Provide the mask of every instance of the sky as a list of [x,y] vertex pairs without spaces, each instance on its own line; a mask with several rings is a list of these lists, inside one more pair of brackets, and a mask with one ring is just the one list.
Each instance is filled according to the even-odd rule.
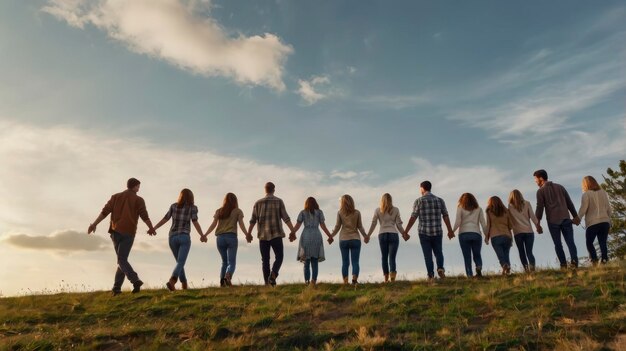
[[[483,208],[491,195],[507,200],[510,190],[519,189],[534,206],[536,188],[532,175],[535,169],[546,168],[551,180],[564,185],[579,207],[583,175],[599,178],[626,156],[626,111],[625,106],[626,6],[621,1],[533,1],[517,2],[483,1],[463,3],[448,1],[320,1],[92,0],[0,1],[0,215],[0,297],[44,292],[110,290],[115,269],[115,255],[103,221],[91,237],[85,231],[112,194],[124,190],[127,178],[138,177],[152,222],[159,221],[184,187],[194,191],[202,228],[207,229],[226,192],[236,193],[247,222],[254,202],[263,196],[263,183],[273,180],[294,221],[308,196],[316,197],[332,229],[341,194],[352,194],[367,226],[382,194],[389,191],[406,225],[421,181],[431,180],[434,194],[444,198],[453,219],[461,193],[473,192]],[[148,287],[163,288],[175,264],[167,243],[168,223],[154,238],[146,235],[146,225],[140,224],[130,261]],[[192,248],[186,268],[191,287],[216,285],[221,262],[213,240],[202,244],[194,231]],[[262,282],[258,241],[248,244],[241,236],[234,283]],[[427,275],[415,228],[412,239],[399,245],[398,274],[405,279],[421,279]],[[379,245],[374,237],[361,251],[361,281],[382,281]],[[297,243],[288,243],[279,282],[303,282],[302,264],[296,261]],[[320,281],[341,281],[339,245],[326,245],[326,261],[320,264]],[[449,274],[464,273],[459,239],[444,240],[445,267]],[[558,267],[550,236],[536,235],[535,255],[541,267]],[[496,272],[499,267],[492,246],[482,246],[486,270]],[[579,256],[587,256],[582,226],[574,229]],[[515,246],[510,252],[514,269],[521,269]]]

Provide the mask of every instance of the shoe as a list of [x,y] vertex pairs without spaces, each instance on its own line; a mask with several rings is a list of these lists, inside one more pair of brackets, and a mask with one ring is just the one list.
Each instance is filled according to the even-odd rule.
[[438,270],[437,268],[437,272],[440,279],[444,279],[445,277],[445,270],[443,268],[439,268]]
[[[231,273],[227,272],[225,275],[224,280],[224,284],[229,287],[232,286],[231,277]],[[274,284],[275,286],[275,283]]]
[[132,293],[139,293],[141,291],[141,287],[144,283],[140,280],[139,280],[134,283],[133,282],[133,286]]
[[171,277],[169,281],[166,283],[166,287],[171,291],[175,291],[176,290],[175,285],[177,281],[177,278],[173,277]]
[[571,269],[575,270],[577,269],[579,264],[578,265],[578,261],[572,261],[570,265]]
[[358,283],[358,277],[357,275],[353,275],[352,278],[352,285],[357,285]]
[[482,273],[482,267],[476,267],[476,277],[479,278],[483,276]]
[[311,280],[310,285],[312,288],[315,288],[317,284],[317,281],[315,280]]
[[502,267],[502,274],[503,276],[507,276],[510,275],[510,266],[506,264],[505,263]]
[[529,269],[531,273],[535,272],[536,268],[534,265],[529,265]]
[[397,276],[397,272],[390,272],[389,277],[391,282],[394,282],[395,281]]
[[305,281],[305,286],[309,286],[310,285],[310,281],[306,280],[308,281]]
[[111,291],[111,295],[114,296],[120,295],[122,293],[121,289],[112,289]]
[[226,285],[224,278],[221,278],[220,281],[220,287],[225,287]]
[[349,283],[349,279],[346,275],[345,277],[344,275],[343,280],[344,285],[348,285]]
[[181,287],[183,290],[187,290],[188,289],[188,285],[187,282],[181,282]]
[[277,276],[273,271],[270,275],[270,277],[268,279],[269,284],[272,286],[276,286],[276,280]]
[[389,274],[384,274],[384,281],[385,283],[389,282]]

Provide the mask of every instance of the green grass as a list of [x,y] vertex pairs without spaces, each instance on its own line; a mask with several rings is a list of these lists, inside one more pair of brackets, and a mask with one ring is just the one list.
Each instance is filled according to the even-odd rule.
[[284,285],[274,288],[247,286],[169,292],[165,290],[147,290],[135,295],[127,293],[112,298],[108,292],[69,293],[0,298],[0,350],[121,350],[132,349],[166,350],[176,348],[186,350],[228,349],[251,350],[263,349],[384,350],[626,350],[626,320],[625,263],[615,263],[607,267],[580,269],[577,275],[558,271],[540,271],[531,276],[521,274],[510,277],[494,276],[479,280],[452,277],[436,283],[402,281],[391,284],[363,284],[356,287],[322,283],[315,290],[299,284]]

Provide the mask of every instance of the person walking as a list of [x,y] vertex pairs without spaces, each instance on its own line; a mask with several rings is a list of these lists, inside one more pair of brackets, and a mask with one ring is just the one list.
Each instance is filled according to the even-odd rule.
[[207,242],[207,236],[215,229],[216,245],[222,261],[220,272],[220,287],[232,286],[232,279],[235,271],[238,246],[237,229],[237,224],[247,238],[249,235],[246,230],[245,224],[243,220],[244,216],[242,210],[238,206],[238,200],[235,194],[229,192],[224,196],[222,207],[215,212],[213,221],[208,229],[201,239],[202,242]]
[[342,274],[344,284],[348,284],[349,278],[349,271],[350,263],[352,266],[352,284],[358,284],[358,278],[360,271],[360,267],[359,262],[361,246],[361,241],[359,233],[364,237],[366,244],[369,240],[363,226],[360,212],[356,210],[353,198],[350,195],[346,194],[340,198],[340,209],[337,214],[336,224],[331,234],[332,239],[339,233],[340,243],[339,242],[342,259]]
[[148,214],[144,199],[137,195],[140,188],[140,181],[134,178],[130,178],[127,182],[127,190],[115,194],[111,196],[110,200],[106,203],[98,217],[89,225],[87,232],[89,234],[94,233],[98,224],[111,213],[109,231],[113,243],[117,258],[117,269],[115,275],[112,291],[113,296],[120,295],[125,276],[133,285],[132,293],[139,293],[143,283],[138,276],[129,262],[128,258],[134,242],[139,216],[149,228],[148,235],[157,235]]
[[297,256],[297,260],[304,263],[304,277],[306,285],[316,286],[318,274],[318,263],[325,260],[323,240],[321,233],[319,229],[321,227],[324,232],[328,237],[329,243],[333,240],[329,231],[325,224],[325,218],[323,213],[320,209],[316,199],[312,197],[308,197],[305,202],[304,209],[299,213],[296,224],[290,236],[295,237],[295,233],[304,225],[303,231],[299,241]]
[[[271,181],[265,184],[266,196],[255,203],[250,221],[247,238],[249,243],[252,239],[251,234],[254,227],[258,222],[258,229],[257,233],[262,261],[262,265],[263,277],[266,285],[275,286],[284,257],[284,252],[283,239],[285,235],[282,225],[283,220],[293,233],[293,226],[287,213],[283,200],[274,196],[275,186]],[[270,271],[270,249],[274,252],[275,259]],[[290,241],[296,240],[291,234]]]
[[411,217],[403,235],[406,242],[410,237],[409,232],[416,220],[419,219],[418,232],[419,238],[423,253],[429,281],[434,279],[434,271],[433,254],[435,255],[437,267],[437,273],[441,279],[445,278],[444,259],[442,248],[442,244],[443,232],[441,224],[442,218],[448,230],[448,238],[451,239],[455,236],[451,226],[447,209],[444,200],[436,196],[431,193],[432,185],[431,181],[425,181],[420,184],[420,189],[421,197],[415,200]]
[[585,218],[586,232],[586,245],[591,261],[594,266],[598,264],[598,258],[594,243],[597,237],[601,253],[601,263],[604,264],[608,261],[608,256],[607,241],[609,232],[612,213],[612,209],[607,194],[600,186],[593,176],[585,176],[582,181],[582,188],[583,194],[581,200],[581,205],[578,213],[580,217],[574,224],[579,225],[582,218]]
[[463,193],[459,199],[457,209],[455,222],[452,231],[455,232],[458,228],[459,232],[458,236],[464,260],[466,276],[470,278],[473,277],[472,258],[475,264],[477,277],[482,277],[482,266],[483,266],[481,253],[482,243],[483,239],[481,233],[487,233],[487,227],[483,210],[479,205],[474,195],[470,193]]
[[514,236],[514,240],[518,250],[521,262],[525,272],[535,272],[536,262],[533,254],[534,234],[531,225],[531,221],[535,226],[537,231],[540,235],[543,231],[531,206],[530,202],[525,200],[523,196],[519,190],[515,189],[509,194],[508,203],[509,201],[508,209]]
[[485,238],[485,242],[488,246],[490,239],[502,269],[502,275],[509,275],[511,269],[509,252],[512,245],[511,229],[511,221],[507,210],[500,198],[496,196],[493,196],[489,198],[486,211],[487,215],[487,227],[488,229]]
[[537,200],[536,217],[540,222],[545,208],[548,228],[555,246],[555,250],[562,270],[567,268],[567,260],[563,248],[561,237],[562,235],[568,248],[571,258],[571,265],[574,269],[578,267],[578,257],[577,250],[574,239],[573,226],[573,222],[570,218],[570,212],[575,222],[580,223],[576,209],[566,189],[561,185],[548,180],[548,174],[544,169],[535,171],[533,175],[536,183],[539,187],[537,194]]
[[175,267],[169,280],[165,286],[171,291],[176,291],[175,285],[180,278],[183,291],[188,288],[188,283],[184,268],[191,246],[191,241],[190,237],[191,227],[191,222],[202,239],[202,231],[198,219],[198,209],[194,204],[194,196],[191,190],[185,188],[180,193],[177,202],[172,204],[162,220],[156,224],[155,231],[171,219],[172,223],[169,233],[169,245],[176,261]]
[[397,276],[396,263],[396,257],[399,245],[399,234],[404,232],[400,215],[398,208],[393,206],[392,196],[386,192],[381,198],[380,205],[374,212],[371,225],[367,237],[370,238],[378,223],[380,223],[379,235],[378,236],[382,259],[382,268],[385,282],[391,281],[395,281]]

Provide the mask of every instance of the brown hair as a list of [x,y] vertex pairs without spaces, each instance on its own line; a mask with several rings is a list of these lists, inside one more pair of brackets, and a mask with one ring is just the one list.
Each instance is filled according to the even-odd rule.
[[355,207],[353,198],[349,195],[348,194],[344,194],[340,199],[340,212],[345,215],[350,215],[355,212]]
[[541,178],[547,181],[548,180],[548,176],[547,172],[543,169],[542,169],[535,171],[533,174],[533,176],[540,178]]
[[504,205],[500,198],[496,196],[493,196],[489,198],[487,207],[486,212],[489,213],[493,213],[496,217],[500,217],[507,214],[507,209]]
[[309,212],[312,214],[316,211],[314,210],[319,210],[319,206],[315,198],[313,197],[308,197],[305,202],[304,205],[304,210]]
[[273,194],[275,190],[275,185],[271,182],[267,182],[264,187],[267,194]]
[[194,204],[194,196],[191,190],[190,190],[186,188],[180,191],[179,197],[177,201],[177,206],[178,208],[182,208],[188,206],[193,206]]
[[134,178],[129,178],[127,181],[127,189],[131,189],[135,187],[141,183],[138,179]]
[[218,211],[217,215],[218,219],[224,219],[228,218],[231,214],[233,210],[238,208],[238,202],[237,198],[235,194],[229,192],[225,196],[223,201],[223,205]]
[[380,203],[380,209],[381,213],[391,213],[391,212],[393,208],[393,203],[391,195],[389,193],[385,193],[382,197]]
[[478,208],[479,206],[477,201],[473,194],[469,193],[463,193],[459,199],[458,203],[458,207],[468,211],[472,211]]
[[525,201],[522,194],[518,189],[514,189],[514,190],[510,192],[508,200],[509,204],[513,206],[516,210],[521,212],[523,209],[524,203]]
[[596,191],[601,190],[600,186],[594,177],[590,176],[584,176],[582,180],[582,191],[585,192],[589,190]]

